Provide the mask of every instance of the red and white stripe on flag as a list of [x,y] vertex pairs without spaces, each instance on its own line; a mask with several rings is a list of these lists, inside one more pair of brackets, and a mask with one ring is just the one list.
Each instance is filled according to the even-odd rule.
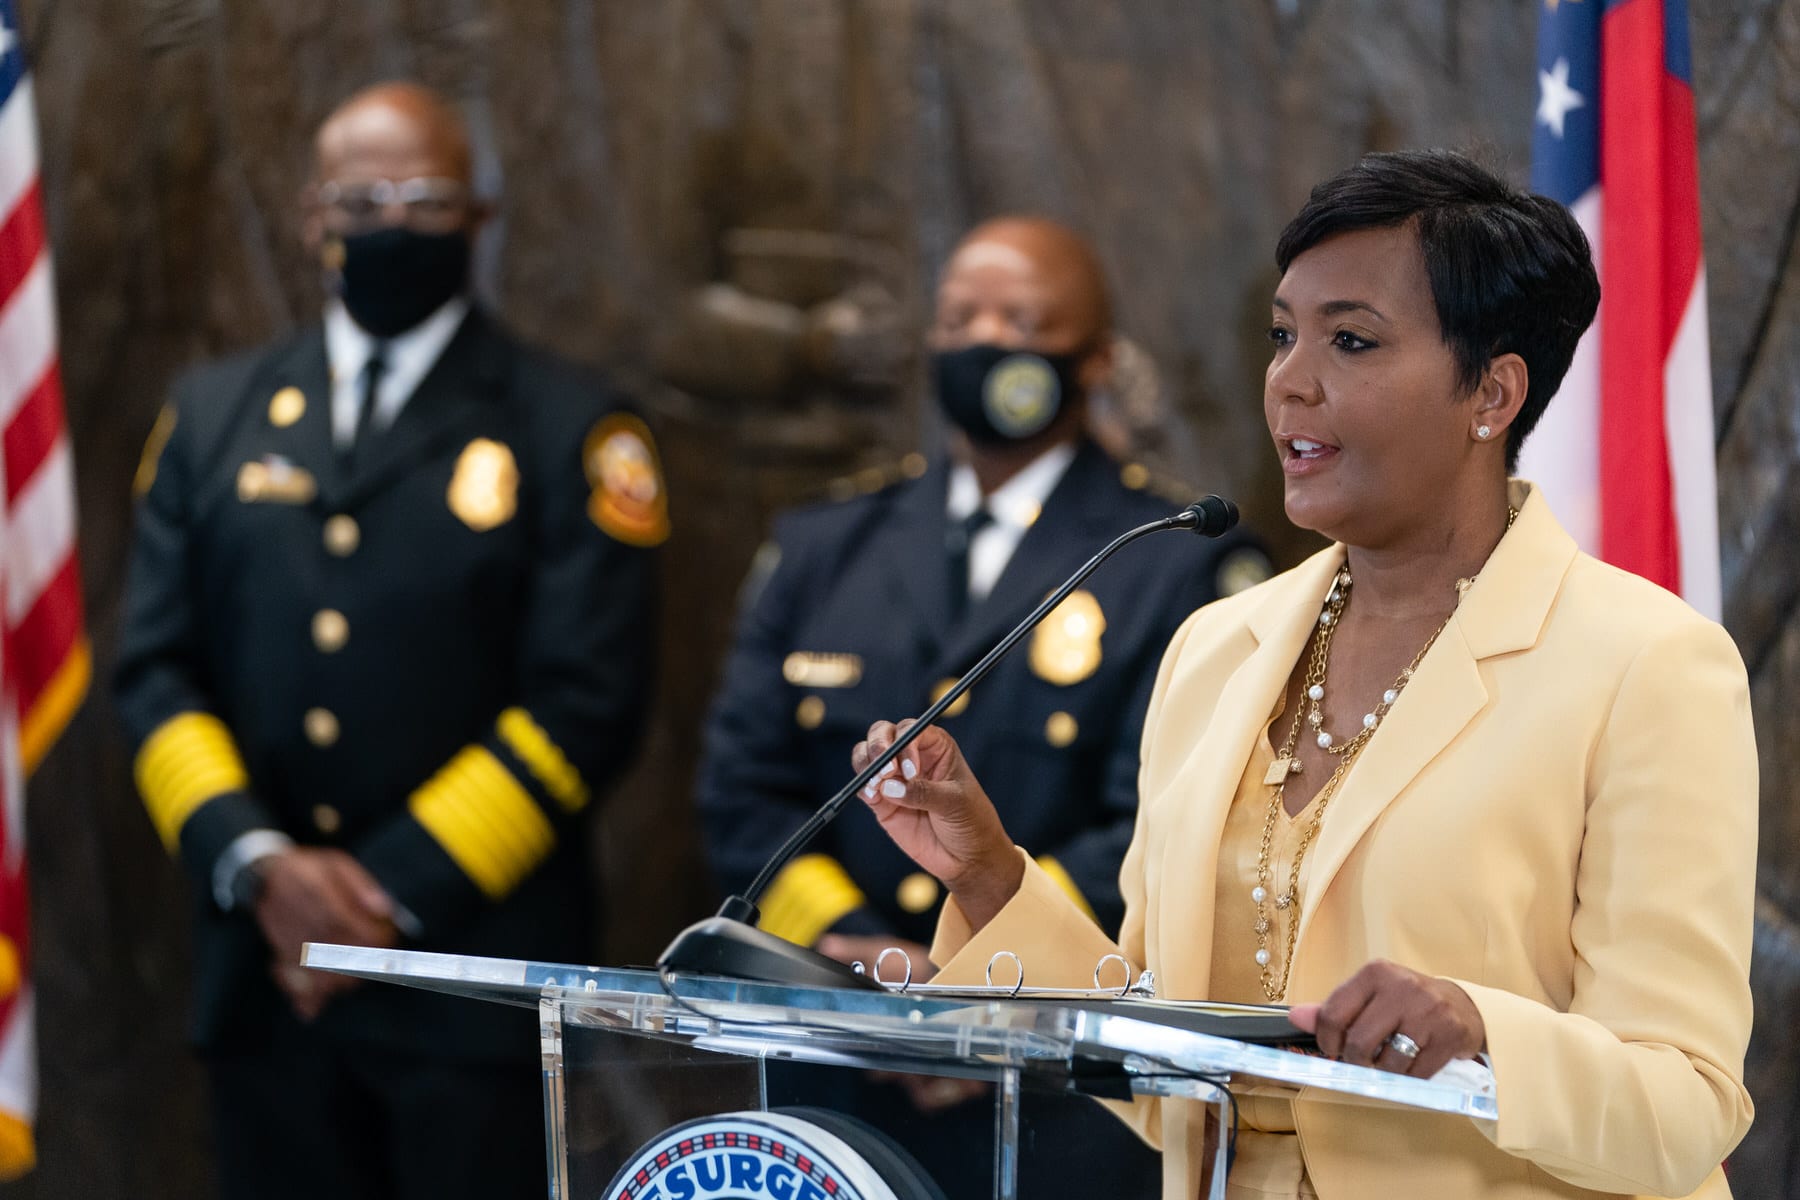
[[1721,611],[1715,445],[1699,203],[1697,146],[1686,11],[1682,0],[1545,0],[1539,28],[1539,101],[1534,124],[1533,186],[1572,207],[1594,247],[1603,289],[1599,313],[1542,424],[1525,446],[1520,473],[1537,482],[1584,549],[1682,594],[1694,607],[1717,620]]
[[0,965],[0,1180],[28,1171],[36,1159],[31,1131],[37,1103],[24,812],[24,785],[85,696],[90,670],[76,558],[73,467],[59,376],[51,268],[39,192],[36,126],[31,84],[12,0],[0,0],[0,634]]

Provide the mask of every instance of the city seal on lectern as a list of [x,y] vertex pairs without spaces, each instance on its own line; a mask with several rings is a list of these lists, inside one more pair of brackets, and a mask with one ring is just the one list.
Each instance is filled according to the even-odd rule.
[[632,1156],[598,1200],[900,1200],[863,1155],[823,1126],[789,1113],[738,1112],[687,1122],[659,1134]]

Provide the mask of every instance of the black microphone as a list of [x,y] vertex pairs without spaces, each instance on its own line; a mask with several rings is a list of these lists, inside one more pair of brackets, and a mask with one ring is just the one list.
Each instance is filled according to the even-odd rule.
[[1134,528],[1116,538],[1082,566],[1013,629],[888,747],[813,814],[771,857],[742,895],[729,896],[716,915],[684,929],[657,959],[659,971],[708,974],[799,986],[879,989],[873,976],[756,928],[757,901],[783,867],[835,818],[844,805],[893,761],[1117,550],[1143,537],[1168,530],[1187,529],[1205,537],[1218,538],[1235,526],[1240,514],[1232,501],[1210,494],[1175,515]]

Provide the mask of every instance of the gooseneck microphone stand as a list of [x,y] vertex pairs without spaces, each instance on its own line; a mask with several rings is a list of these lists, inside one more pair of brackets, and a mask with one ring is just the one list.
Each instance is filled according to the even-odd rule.
[[1220,537],[1238,522],[1238,510],[1233,502],[1211,494],[1178,513],[1125,532],[1092,557],[1000,641],[981,660],[809,818],[767,862],[742,895],[730,895],[716,915],[686,928],[670,943],[657,962],[663,972],[698,973],[802,986],[878,989],[880,985],[870,975],[754,927],[760,913],[756,903],[782,868],[836,817],[846,803],[876,777],[1009,652],[1108,558],[1129,543],[1159,532],[1184,528],[1204,537]]

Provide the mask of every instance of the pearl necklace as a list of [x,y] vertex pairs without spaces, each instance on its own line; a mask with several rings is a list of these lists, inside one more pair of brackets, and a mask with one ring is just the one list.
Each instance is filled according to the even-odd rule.
[[[1342,743],[1324,729],[1322,709],[1331,642],[1348,602],[1353,579],[1347,563],[1337,574],[1324,603],[1312,640],[1301,699],[1283,745],[1263,782],[1275,788],[1266,811],[1255,884],[1250,893],[1255,909],[1256,959],[1266,1000],[1277,1004],[1285,996],[1300,921],[1298,887],[1303,861],[1321,826],[1328,806],[1342,781],[1414,675],[1417,668],[1454,615],[1454,607],[1363,719],[1361,729]],[[1272,844],[1278,818],[1285,806],[1285,780],[1303,769],[1295,754],[1303,723],[1316,731],[1315,743],[1339,761],[1316,797],[1315,812],[1301,835],[1284,890],[1274,893]],[[1269,943],[1274,921],[1272,909],[1289,914],[1285,949],[1279,980],[1275,976]],[[1473,577],[1455,581],[1458,605],[1475,581]],[[1507,528],[1511,528],[1519,512],[1509,506]]]

